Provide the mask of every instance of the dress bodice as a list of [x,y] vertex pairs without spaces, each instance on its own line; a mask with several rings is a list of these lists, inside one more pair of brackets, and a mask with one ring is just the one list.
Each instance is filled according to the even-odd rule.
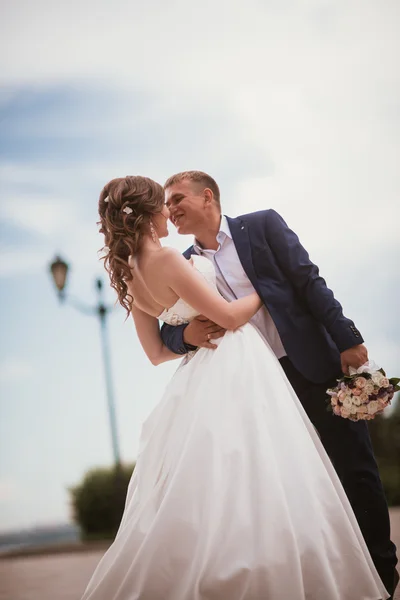
[[[200,314],[183,300],[179,299],[171,308],[165,310],[159,315],[158,319],[170,325],[176,326],[189,322]],[[193,266],[204,278],[208,284],[217,291],[216,276],[213,264],[207,258],[196,255],[192,255]]]

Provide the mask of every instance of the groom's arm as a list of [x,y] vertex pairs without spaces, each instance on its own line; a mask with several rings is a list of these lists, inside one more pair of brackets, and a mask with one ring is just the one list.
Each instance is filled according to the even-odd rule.
[[318,267],[312,263],[307,252],[300,242],[298,237],[287,225],[281,216],[273,210],[266,211],[265,226],[266,237],[278,263],[285,274],[296,290],[299,296],[304,300],[313,316],[324,325],[341,353],[363,343],[363,339],[353,321],[344,316],[341,304],[336,300],[332,291],[328,288],[324,279],[320,276]]
[[190,351],[195,350],[199,347],[213,349],[217,347],[212,341],[224,336],[226,330],[203,316],[199,316],[189,323],[179,326],[172,326],[164,324],[161,329],[161,336],[165,346],[174,352],[180,354],[185,354]]
[[161,337],[163,342],[165,346],[173,352],[177,354],[183,355],[189,352],[189,351],[196,350],[196,347],[186,343],[184,339],[184,332],[188,324],[173,326],[164,323],[161,329]]

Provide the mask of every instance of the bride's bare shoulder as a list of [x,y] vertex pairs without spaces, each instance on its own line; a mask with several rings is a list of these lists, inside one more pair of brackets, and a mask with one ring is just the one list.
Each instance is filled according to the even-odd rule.
[[170,247],[163,247],[158,254],[157,258],[164,266],[170,265],[175,266],[180,264],[183,265],[188,263],[181,253],[177,249]]
[[182,257],[182,255],[177,249],[170,246],[165,246],[161,248],[160,253],[162,255],[167,256],[165,257],[173,256],[178,257]]

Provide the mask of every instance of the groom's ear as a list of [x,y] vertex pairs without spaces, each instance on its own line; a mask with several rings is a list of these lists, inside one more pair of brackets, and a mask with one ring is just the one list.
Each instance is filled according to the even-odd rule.
[[212,204],[214,197],[212,190],[208,188],[205,188],[203,192],[205,201],[205,205],[207,206]]

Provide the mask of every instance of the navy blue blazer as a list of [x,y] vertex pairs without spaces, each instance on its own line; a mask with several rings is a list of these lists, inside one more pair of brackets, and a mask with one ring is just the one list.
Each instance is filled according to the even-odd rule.
[[[239,258],[246,273],[268,310],[276,326],[288,357],[305,378],[314,383],[322,383],[341,375],[340,352],[363,342],[363,338],[352,321],[344,316],[342,307],[326,284],[325,280],[320,276],[318,267],[311,262],[308,254],[301,244],[296,234],[291,231],[281,216],[275,211],[270,209],[241,216],[237,218],[227,218]],[[161,335],[165,345],[177,354],[184,354],[193,348],[185,343],[183,339],[184,325],[175,327],[165,324],[161,328]],[[192,245],[184,254],[187,259],[195,252]]]

